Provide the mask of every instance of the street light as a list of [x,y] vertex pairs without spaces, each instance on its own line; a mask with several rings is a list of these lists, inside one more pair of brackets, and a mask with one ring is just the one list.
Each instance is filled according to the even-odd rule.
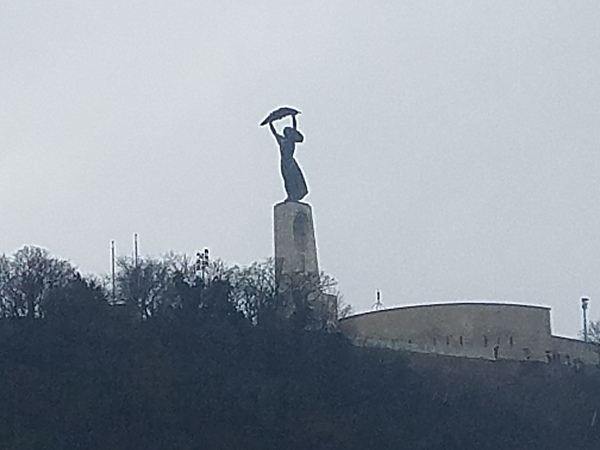
[[587,312],[588,306],[590,299],[586,297],[582,297],[581,300],[581,304],[583,315],[583,326],[584,342],[588,343],[588,337],[587,316]]
[[197,257],[196,264],[196,271],[201,271],[204,284],[206,284],[206,271],[208,267],[209,263],[209,249],[205,248],[203,252],[197,252],[196,257]]

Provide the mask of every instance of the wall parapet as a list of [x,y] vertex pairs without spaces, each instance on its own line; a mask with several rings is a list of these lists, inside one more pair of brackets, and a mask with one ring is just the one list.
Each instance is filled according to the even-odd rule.
[[361,313],[340,320],[339,328],[355,345],[380,347],[424,353],[473,358],[523,360],[557,362],[568,364],[598,364],[598,353],[593,346],[577,340],[552,336],[550,321],[550,308],[543,306],[503,303],[463,302],[411,306]]

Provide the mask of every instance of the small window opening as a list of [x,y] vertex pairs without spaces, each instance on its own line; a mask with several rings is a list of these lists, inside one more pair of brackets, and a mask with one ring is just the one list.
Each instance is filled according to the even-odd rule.
[[488,345],[488,340],[487,336],[484,335],[484,347],[487,347]]
[[448,336],[446,338],[446,345],[450,345],[450,340]]
[[513,337],[511,335],[510,337],[510,347],[513,347],[514,343]]
[[461,347],[463,344],[463,336],[460,336],[460,340],[459,338],[460,342]]

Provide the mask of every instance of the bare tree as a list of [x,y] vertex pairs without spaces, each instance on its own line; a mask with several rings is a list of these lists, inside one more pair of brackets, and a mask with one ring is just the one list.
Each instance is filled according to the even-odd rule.
[[169,300],[174,289],[168,266],[164,261],[150,258],[138,258],[137,263],[131,257],[122,257],[117,260],[118,270],[116,278],[119,301],[136,308],[141,319],[146,319],[152,315]]
[[232,296],[238,310],[254,324],[263,324],[283,319],[291,319],[301,327],[308,326],[312,328],[324,328],[328,326],[327,321],[335,320],[337,305],[336,300],[339,294],[336,280],[326,274],[322,273],[318,276],[309,274],[297,274],[293,276],[279,277],[279,286],[276,282],[274,259],[270,258],[260,263],[254,263],[248,267],[233,266],[225,271],[224,278],[231,286]]
[[231,291],[231,298],[237,309],[252,323],[256,325],[267,320],[273,314],[276,300],[276,290],[274,272],[274,260],[271,258],[263,262],[256,262],[249,266],[245,267],[241,267],[236,265],[225,270],[223,274],[223,279],[229,283]]
[[47,298],[44,302],[44,313],[48,320],[56,322],[63,326],[87,328],[94,324],[100,326],[105,323],[105,320],[108,316],[109,305],[106,292],[100,284],[93,277],[85,278],[77,272],[74,279],[64,286],[58,287],[51,290]]
[[345,318],[353,314],[354,312],[354,308],[348,303],[347,303],[342,295],[339,295],[337,301],[337,316],[338,320],[341,319]]
[[3,257],[1,264],[2,283],[4,315],[17,316],[25,316],[32,319],[43,317],[43,304],[52,289],[64,287],[75,278],[76,271],[72,265],[66,261],[52,257],[46,249],[26,246],[19,250],[10,258]]
[[13,291],[12,274],[12,265],[9,257],[4,254],[0,256],[0,313],[2,317],[11,317],[15,315],[15,296]]
[[[596,321],[590,321],[588,324],[588,328],[587,332],[588,336],[588,341],[596,344],[600,344],[600,320]],[[580,333],[583,335],[583,332]]]
[[196,262],[192,257],[184,253],[177,253],[172,251],[163,255],[162,259],[168,273],[172,277],[178,274],[184,282],[191,284],[195,282],[195,279],[198,275],[198,270]]

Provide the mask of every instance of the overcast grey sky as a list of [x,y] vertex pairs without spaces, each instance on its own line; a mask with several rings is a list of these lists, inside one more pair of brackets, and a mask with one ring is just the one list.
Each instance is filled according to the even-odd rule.
[[302,110],[298,125],[306,138],[296,154],[308,182],[315,218],[320,267],[338,279],[343,295],[358,311],[370,309],[380,288],[385,306],[447,301],[484,299],[552,306],[555,333],[574,336],[581,327],[579,297],[591,296],[591,319],[600,319],[600,1],[527,1],[245,1],[2,0],[0,12],[0,252],[11,253],[24,244],[39,245],[71,261],[86,272],[108,272],[110,239],[116,239],[118,254],[131,254],[132,233],[139,233],[142,254],[158,255],[170,250],[192,253],[207,245],[213,256],[244,265],[272,254],[272,205],[284,198],[276,143],[259,122],[273,109],[286,104]]

